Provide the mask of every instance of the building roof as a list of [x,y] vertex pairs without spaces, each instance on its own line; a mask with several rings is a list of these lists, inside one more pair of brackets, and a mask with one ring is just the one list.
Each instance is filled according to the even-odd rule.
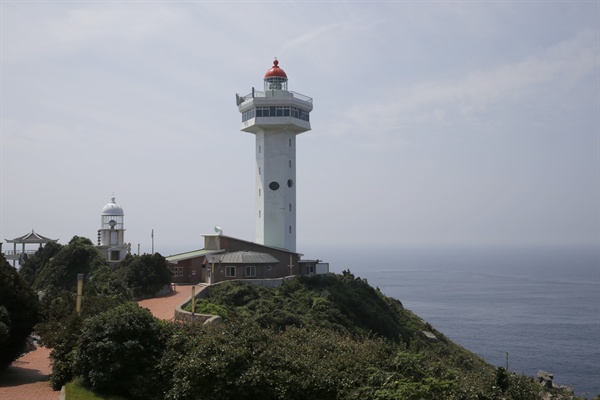
[[266,80],[266,78],[275,77],[279,77],[287,79],[287,76],[283,69],[281,69],[278,65],[279,62],[276,58],[273,62],[273,67],[270,68],[266,73],[264,77]]
[[33,229],[30,233],[29,233],[20,237],[10,240],[6,239],[7,243],[42,243],[55,242],[60,239],[51,239],[42,235],[35,233]]
[[173,255],[166,257],[167,262],[175,263],[176,262],[205,256],[217,253],[221,253],[225,250],[211,250],[199,249],[201,250],[196,250],[179,254]]
[[106,216],[124,216],[124,212],[121,206],[115,202],[115,197],[113,196],[110,202],[103,207],[101,215]]
[[223,263],[238,264],[275,264],[279,262],[279,260],[273,256],[269,254],[265,253],[261,253],[249,251],[237,251],[239,252],[225,253],[219,257],[219,262]]
[[267,249],[271,249],[286,252],[291,254],[295,254],[299,256],[303,256],[303,254],[295,251],[291,251],[287,249],[273,246],[266,245],[254,242],[252,242],[242,239],[226,235],[220,234],[204,234],[201,236],[206,237],[222,237],[231,239],[253,245],[254,246],[259,246]]

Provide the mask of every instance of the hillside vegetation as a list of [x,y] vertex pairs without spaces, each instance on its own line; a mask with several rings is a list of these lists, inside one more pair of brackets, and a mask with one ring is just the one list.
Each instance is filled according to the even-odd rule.
[[[195,312],[221,315],[225,320],[221,326],[196,328],[192,341],[180,344],[182,361],[173,381],[172,398],[256,398],[293,399],[317,398],[322,399],[531,399],[542,398],[542,389],[531,377],[521,376],[490,365],[476,355],[454,343],[406,308],[397,300],[387,297],[347,271],[340,275],[297,277],[274,289],[269,289],[237,282],[230,282],[209,287],[207,299],[196,301]],[[572,396],[556,393],[554,398],[572,398]],[[433,333],[437,339],[428,339],[424,331]],[[220,356],[216,365],[211,361]]]
[[[53,281],[62,290],[48,290],[42,302],[42,321],[35,327],[44,344],[52,348],[52,382],[55,388],[72,381],[99,394],[121,396],[126,399],[163,400],[302,400],[306,399],[333,400],[447,399],[452,400],[522,400],[543,399],[543,389],[531,378],[489,365],[479,357],[454,343],[410,311],[405,309],[399,301],[386,296],[349,272],[338,275],[298,277],[284,281],[280,287],[269,289],[240,282],[228,282],[206,288],[209,297],[196,303],[196,312],[221,315],[224,321],[219,324],[179,323],[158,320],[146,309],[131,301],[133,288],[127,280],[138,276],[122,268],[112,269],[104,265],[93,265],[84,292],[84,305],[79,315],[75,311],[72,281]],[[56,257],[29,269],[29,280],[35,283],[49,265],[56,272],[68,268],[67,260],[58,265]],[[77,240],[71,244],[86,251],[89,243]],[[73,254],[90,261],[96,257],[81,257],[89,254],[78,250]],[[553,399],[574,398],[564,393],[555,393]],[[436,339],[429,338],[424,332],[431,332]],[[153,259],[143,265],[154,265]],[[135,270],[133,262],[128,268]]]

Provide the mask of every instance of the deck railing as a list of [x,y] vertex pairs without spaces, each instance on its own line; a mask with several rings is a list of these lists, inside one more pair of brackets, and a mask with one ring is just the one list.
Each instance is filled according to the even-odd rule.
[[243,102],[253,98],[254,97],[258,98],[275,97],[289,97],[283,94],[289,93],[293,97],[303,101],[311,103],[314,102],[312,98],[296,92],[290,91],[284,91],[273,90],[269,91],[254,91],[244,96],[240,96],[240,98]]

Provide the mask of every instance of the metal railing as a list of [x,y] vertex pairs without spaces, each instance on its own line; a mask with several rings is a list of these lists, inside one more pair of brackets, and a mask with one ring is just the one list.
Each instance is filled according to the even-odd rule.
[[254,97],[256,98],[277,97],[288,97],[284,95],[277,96],[278,94],[289,93],[295,98],[312,104],[313,100],[312,98],[296,92],[290,91],[284,91],[273,90],[269,91],[254,91],[244,96],[240,96],[241,102],[240,104]]
[[29,254],[34,254],[38,251],[36,250],[27,250],[23,251],[19,250],[7,250],[2,252],[6,255],[12,255]]

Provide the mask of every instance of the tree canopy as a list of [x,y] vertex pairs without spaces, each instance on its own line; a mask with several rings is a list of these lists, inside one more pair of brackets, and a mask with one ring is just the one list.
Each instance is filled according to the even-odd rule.
[[119,268],[126,278],[128,286],[132,288],[135,298],[146,297],[152,297],[166,285],[170,285],[172,278],[172,274],[168,267],[166,259],[158,252],[153,254],[144,254],[140,256],[129,255],[120,263]]
[[6,260],[3,255],[0,255],[0,368],[4,368],[20,356],[24,349],[26,341],[38,319],[38,299],[35,293],[24,280],[20,277],[15,268],[10,265]]
[[[59,248],[54,246],[46,251],[43,249],[39,251],[33,263],[41,263],[30,270],[35,270],[35,279],[33,283],[33,289],[46,291],[53,290],[63,290],[72,291],[76,286],[78,274],[84,274],[87,279],[93,270],[107,264],[107,260],[105,258],[88,238],[74,236],[68,244]],[[29,261],[27,261],[24,267],[30,269],[27,265]]]

